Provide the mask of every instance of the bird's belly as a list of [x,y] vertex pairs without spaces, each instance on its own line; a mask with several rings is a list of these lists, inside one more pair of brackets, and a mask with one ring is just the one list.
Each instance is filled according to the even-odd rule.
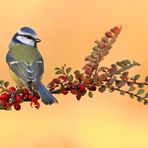
[[25,85],[21,79],[13,72],[10,70],[10,73],[13,79],[18,86],[21,87],[25,86]]

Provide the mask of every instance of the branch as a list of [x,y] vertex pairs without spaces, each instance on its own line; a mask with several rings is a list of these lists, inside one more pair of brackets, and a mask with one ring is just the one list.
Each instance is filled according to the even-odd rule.
[[[87,63],[83,66],[82,71],[76,69],[72,74],[72,68],[65,65],[61,67],[56,67],[55,69],[57,77],[53,79],[47,86],[49,90],[52,94],[61,94],[66,95],[69,93],[75,95],[77,100],[80,100],[83,95],[84,97],[87,93],[90,98],[94,97],[93,96],[93,92],[96,91],[103,93],[108,89],[110,92],[119,91],[121,95],[128,94],[132,98],[137,98],[137,102],[143,102],[145,105],[148,104],[148,92],[145,91],[145,87],[148,86],[148,76],[146,76],[144,82],[137,82],[141,75],[137,74],[133,77],[129,77],[129,72],[127,71],[135,66],[140,66],[140,64],[134,61],[125,60],[119,61],[109,67],[104,66],[100,66],[101,61],[109,54],[109,52],[121,31],[122,26],[118,27],[113,27],[110,31],[106,32],[104,37],[102,37],[100,41],[98,40],[95,41],[96,46],[92,48],[91,54],[86,57],[85,60]],[[40,105],[39,101],[40,97],[38,93],[36,92],[33,94],[26,88],[10,87],[8,81],[0,80],[0,110],[11,110],[13,106],[15,110],[21,110],[21,103],[26,102],[30,102],[31,107],[35,106],[35,108],[39,109]]]

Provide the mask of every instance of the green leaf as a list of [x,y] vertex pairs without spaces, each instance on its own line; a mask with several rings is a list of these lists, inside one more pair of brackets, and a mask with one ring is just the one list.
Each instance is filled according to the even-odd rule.
[[57,71],[61,70],[59,67],[56,67],[55,69],[56,71],[59,70]]
[[125,91],[121,91],[120,93],[121,95],[125,95],[127,93]]
[[56,89],[58,90],[55,90],[49,91],[53,94],[60,94],[61,93],[61,89]]
[[10,107],[5,109],[8,111],[13,109]]
[[145,77],[145,81],[147,84],[148,80],[148,76]]
[[4,108],[4,106],[0,104],[0,110],[3,110]]
[[130,94],[130,96],[129,94],[130,98],[134,99],[132,98],[134,98],[134,94]]
[[129,91],[134,91],[136,88],[134,86],[130,86]]
[[23,92],[23,90],[21,89],[17,89],[16,93],[19,94]]
[[133,61],[133,64],[139,66],[141,66],[141,64],[140,64],[135,61]]
[[0,80],[0,85],[3,85],[4,81],[5,80]]
[[135,75],[133,79],[134,79],[134,81],[138,80],[140,77],[140,75],[138,74],[136,75]]
[[138,102],[142,102],[143,100],[143,98],[142,97],[138,97],[137,100]]
[[98,40],[94,41],[96,44],[100,44],[100,42],[101,41]]
[[144,84],[143,83],[139,83],[138,86],[139,88],[143,88],[144,86]]
[[5,83],[4,81],[4,86],[7,88],[9,86],[9,82],[7,80]]
[[93,93],[90,91],[89,91],[88,95],[91,99],[93,97]]
[[62,74],[62,71],[56,71],[55,74]]
[[145,98],[148,98],[148,93],[146,93],[145,96]]
[[97,46],[96,46],[92,48],[94,51],[98,52],[99,51]]
[[113,44],[116,40],[116,38],[113,38],[110,42],[110,44]]
[[66,64],[65,63],[62,67],[61,66],[62,70],[64,70],[66,66]]
[[140,75],[138,74],[134,76],[134,79],[135,81],[139,79],[140,77]]
[[106,37],[102,37],[101,39],[101,43],[102,42],[108,43],[109,39]]
[[139,89],[137,93],[137,95],[143,94],[145,91],[143,89]]
[[129,78],[134,81],[135,81],[139,79],[140,77],[140,75],[138,74],[134,76],[135,77]]
[[75,70],[74,73],[76,75],[80,75],[80,71],[79,70]]
[[117,65],[121,67],[122,67],[122,63],[118,61],[119,62],[116,62]]
[[98,91],[102,93],[106,90],[106,86],[105,85],[101,85],[98,89]]
[[144,105],[147,105],[148,104],[148,100],[144,100],[143,104],[144,102]]
[[69,66],[66,70],[66,72],[67,74],[71,72],[72,68],[70,67]]
[[115,89],[112,85],[112,87],[110,87],[109,92],[111,92],[111,93],[115,91]]
[[98,58],[98,54],[97,51],[93,51],[91,54],[93,58],[96,58],[94,59]]
[[122,64],[127,65],[131,63],[129,60],[125,60],[121,61]]
[[73,81],[73,77],[74,76],[70,75],[69,74],[68,79],[71,83]]

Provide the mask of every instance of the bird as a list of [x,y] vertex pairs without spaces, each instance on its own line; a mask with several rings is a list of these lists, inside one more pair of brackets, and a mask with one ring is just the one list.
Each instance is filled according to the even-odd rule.
[[28,88],[33,95],[36,90],[39,94],[42,102],[47,105],[49,104],[58,103],[57,99],[51,94],[43,84],[41,81],[44,71],[44,61],[42,56],[39,51],[37,47],[37,45],[41,40],[39,39],[37,34],[32,28],[28,27],[22,27],[14,34],[8,46],[8,51],[6,55],[6,61],[9,67],[12,77],[19,87],[28,87]]

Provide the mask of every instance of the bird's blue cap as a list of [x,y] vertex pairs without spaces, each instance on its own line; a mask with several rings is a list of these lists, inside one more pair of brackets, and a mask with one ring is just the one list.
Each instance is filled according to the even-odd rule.
[[36,35],[36,32],[31,28],[27,27],[24,27],[20,28],[20,31],[24,33],[28,33],[34,35]]

